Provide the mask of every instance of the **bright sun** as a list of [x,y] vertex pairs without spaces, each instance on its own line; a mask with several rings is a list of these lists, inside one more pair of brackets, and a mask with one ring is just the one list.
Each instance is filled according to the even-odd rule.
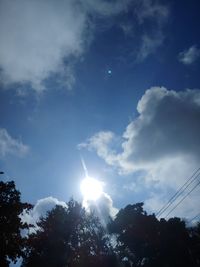
[[103,187],[101,182],[95,179],[90,177],[86,177],[81,183],[80,187],[83,195],[84,199],[89,200],[97,200],[101,195],[103,191]]

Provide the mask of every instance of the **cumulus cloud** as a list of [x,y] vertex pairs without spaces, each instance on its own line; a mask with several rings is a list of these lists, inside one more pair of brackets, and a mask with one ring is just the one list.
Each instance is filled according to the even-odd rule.
[[45,217],[48,211],[52,210],[56,205],[59,205],[63,207],[67,207],[66,203],[55,198],[50,196],[39,200],[37,202],[32,210],[28,212],[24,211],[22,215],[21,216],[22,221],[32,225],[36,226],[36,224],[39,220],[41,217]]
[[168,90],[163,87],[153,87],[147,90],[138,103],[137,107],[138,117],[129,124],[123,134],[122,149],[122,153],[118,153],[110,148],[109,144],[114,140],[115,134],[111,132],[100,132],[91,137],[88,141],[80,146],[96,150],[98,155],[106,160],[108,164],[113,165],[117,164],[126,171],[130,172],[134,170],[141,169],[145,166],[150,166],[155,164],[155,162],[159,162],[163,159],[170,158],[176,158],[184,156],[199,159],[200,155],[200,151],[198,148],[200,145],[199,135],[200,129],[200,90],[189,90],[177,92],[172,90]]
[[190,65],[197,61],[199,59],[200,55],[200,49],[198,48],[194,45],[192,46],[188,49],[182,52],[180,52],[178,57],[180,62],[186,65]]
[[159,161],[167,157],[178,157],[184,155],[199,158],[200,152],[197,148],[200,144],[199,136],[200,128],[200,90],[188,90],[180,92],[170,91],[163,87],[155,87],[147,90],[139,102],[137,108],[139,114],[138,118],[130,123],[123,135],[126,140],[122,145],[124,150],[123,157],[128,161],[133,162],[137,165],[150,164],[154,164],[155,161]]
[[113,143],[116,139],[115,133],[109,132],[101,132],[97,133],[88,140],[82,146],[94,151],[108,164],[118,169],[120,174],[128,173],[132,173],[138,170],[143,170],[146,184],[155,182],[155,188],[162,188],[162,193],[168,195],[167,189],[177,189],[185,180],[198,166],[200,159],[200,141],[199,137],[200,129],[200,89],[175,92],[174,90],[168,90],[163,87],[153,87],[146,91],[138,103],[137,107],[138,115],[127,127],[122,135],[121,152],[113,149]]
[[[50,196],[45,198],[38,200],[33,209],[29,211],[24,210],[20,217],[22,221],[22,222],[27,223],[32,225],[34,226],[29,229],[29,234],[33,232],[38,229],[37,222],[41,219],[39,218],[44,217],[47,215],[48,211],[51,211],[57,205],[59,205],[65,208],[67,208],[67,204],[65,202],[61,201],[56,198]],[[113,205],[113,201],[109,195],[103,192],[99,199],[95,201],[89,200],[85,200],[83,204],[84,204],[84,206],[88,212],[94,211],[96,214],[105,227],[110,220],[110,218],[114,218],[118,211]],[[23,235],[27,235],[27,230],[26,230],[22,232]]]
[[12,138],[5,128],[0,128],[0,156],[1,158],[5,157],[5,156],[10,154],[11,155],[23,156],[28,153],[29,148],[28,146],[24,144],[19,140]]
[[84,200],[83,204],[86,208],[87,210],[95,212],[98,217],[105,227],[110,220],[110,218],[114,218],[118,211],[118,209],[113,206],[113,202],[112,199],[107,193],[103,192],[102,193],[98,200],[94,200],[96,201],[90,200]]

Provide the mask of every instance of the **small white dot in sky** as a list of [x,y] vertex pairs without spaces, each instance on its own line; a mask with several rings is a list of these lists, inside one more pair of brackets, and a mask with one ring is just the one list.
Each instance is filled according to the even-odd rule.
[[108,70],[108,74],[112,74],[112,71],[110,70]]

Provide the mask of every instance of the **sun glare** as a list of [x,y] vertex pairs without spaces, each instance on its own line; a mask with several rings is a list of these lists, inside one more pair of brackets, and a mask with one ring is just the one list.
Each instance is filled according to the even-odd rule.
[[90,177],[86,177],[81,183],[81,184],[80,188],[83,195],[84,199],[89,200],[97,200],[101,195],[103,191],[103,187],[101,182],[95,179]]

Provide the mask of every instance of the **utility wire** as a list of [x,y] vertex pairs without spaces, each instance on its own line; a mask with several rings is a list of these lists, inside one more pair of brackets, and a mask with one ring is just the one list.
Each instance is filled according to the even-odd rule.
[[180,196],[186,189],[197,177],[195,175],[199,172],[200,168],[198,168],[189,178],[178,190],[170,199],[158,212],[156,215],[160,217],[162,213],[164,213],[165,210]]
[[200,170],[200,168],[198,168],[187,180],[178,190],[169,200],[157,213],[156,216],[160,217],[173,203],[189,186],[189,185],[194,182],[193,181],[197,178],[199,174],[198,173]]
[[193,221],[199,217],[200,217],[200,213],[197,214],[197,215],[192,218],[189,222],[189,223]]
[[165,217],[165,220],[171,213],[172,212],[181,204],[183,200],[185,200],[186,197],[193,191],[194,191],[197,186],[200,185],[200,181],[185,195],[170,211],[169,211]]
[[200,173],[192,179],[185,187],[185,188],[178,193],[177,194],[174,198],[173,201],[169,203],[165,209],[163,210],[159,216],[159,217],[173,204],[186,190],[198,177]]

